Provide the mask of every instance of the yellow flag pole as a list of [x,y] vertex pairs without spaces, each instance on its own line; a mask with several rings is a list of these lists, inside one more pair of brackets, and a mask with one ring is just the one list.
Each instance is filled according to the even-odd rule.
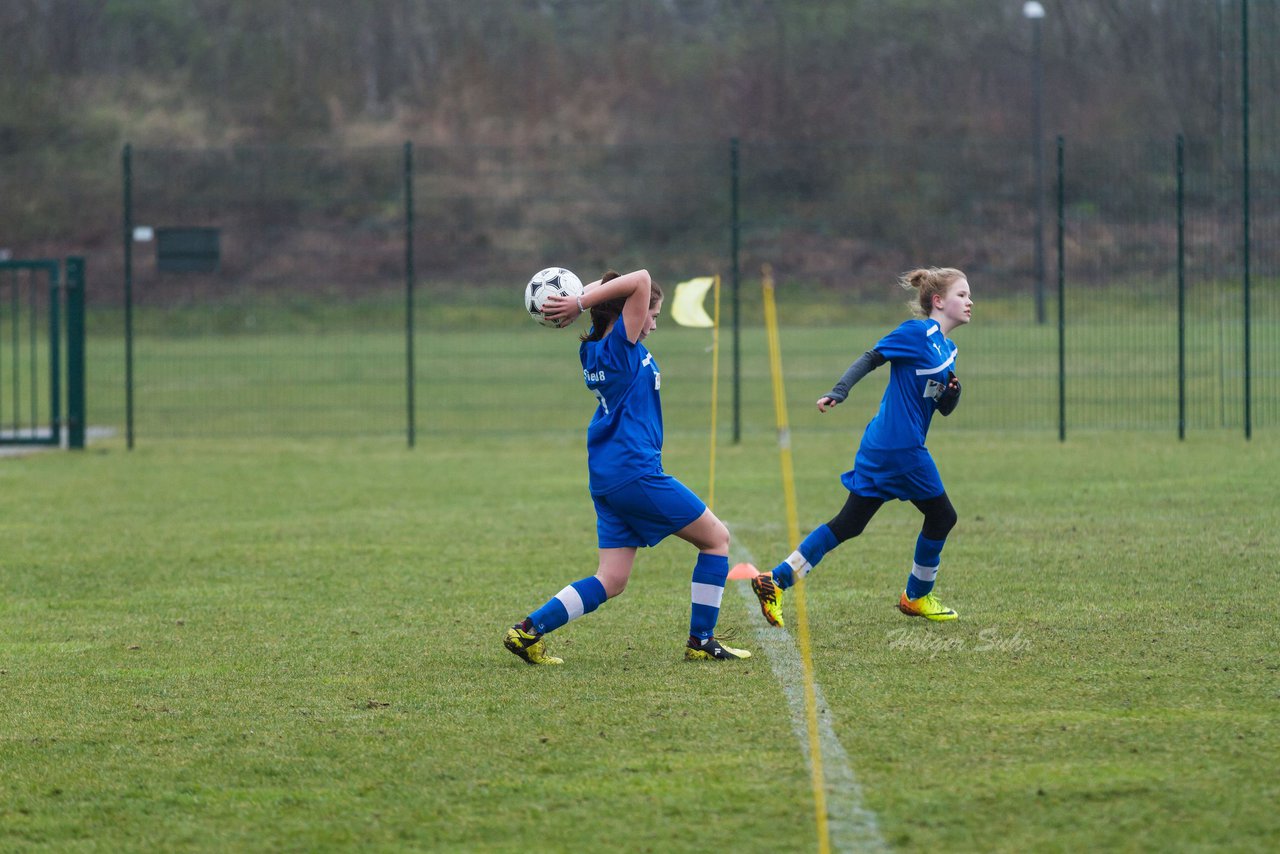
[[[789,543],[799,544],[799,523],[791,451],[791,440],[787,415],[772,268],[767,262],[763,267],[763,300],[771,370],[781,468],[786,508]],[[804,684],[809,750],[819,849],[824,854],[830,851],[828,818],[825,795],[825,782],[819,741],[816,696],[805,591],[805,581],[801,578],[793,588],[796,611],[797,641],[801,655]]]

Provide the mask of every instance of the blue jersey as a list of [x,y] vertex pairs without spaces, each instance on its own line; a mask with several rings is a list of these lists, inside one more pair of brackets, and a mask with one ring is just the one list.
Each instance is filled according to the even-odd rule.
[[957,346],[944,336],[935,320],[912,319],[904,322],[877,343],[874,348],[891,363],[891,374],[878,411],[864,432],[855,465],[870,473],[887,474],[905,472],[930,462],[925,442],[931,418],[937,406],[935,398],[936,384],[945,385],[955,369]]
[[623,318],[619,317],[603,340],[582,342],[580,349],[580,358],[587,387],[600,402],[587,429],[587,443],[590,493],[602,495],[620,488],[643,476],[662,472],[663,419],[659,392],[661,380],[658,364],[643,344],[628,340]]

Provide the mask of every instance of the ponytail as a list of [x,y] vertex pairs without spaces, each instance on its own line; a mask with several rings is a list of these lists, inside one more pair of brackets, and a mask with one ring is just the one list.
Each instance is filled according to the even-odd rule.
[[[589,309],[591,317],[591,325],[587,332],[583,333],[580,337],[580,341],[584,342],[601,340],[604,336],[606,330],[621,314],[626,298],[616,298],[593,306]],[[599,278],[602,285],[622,275],[613,270],[609,270]]]
[[916,317],[928,318],[933,310],[933,296],[945,296],[948,289],[956,281],[967,278],[963,272],[954,268],[940,268],[935,267],[916,269],[902,275],[897,282],[905,289],[918,291],[916,295],[906,303]]
[[[591,326],[587,332],[580,335],[580,341],[585,342],[602,340],[607,329],[620,317],[626,301],[626,297],[619,297],[590,307],[591,319]],[[664,297],[664,293],[658,282],[651,280],[649,308]],[[609,270],[600,277],[601,285],[621,276],[615,270]]]

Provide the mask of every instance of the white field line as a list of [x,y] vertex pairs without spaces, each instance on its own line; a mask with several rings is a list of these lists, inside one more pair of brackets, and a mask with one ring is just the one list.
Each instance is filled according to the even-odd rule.
[[[848,755],[834,732],[833,717],[820,686],[815,680],[814,689],[819,727],[818,740],[824,774],[824,784],[828,814],[828,830],[832,850],[852,852],[888,851],[889,847],[880,833],[876,814],[864,806],[862,789],[851,767]],[[800,653],[790,631],[770,626],[760,612],[757,600],[748,583],[731,582],[738,588],[748,607],[755,636],[784,692],[791,714],[792,728],[808,763],[810,761],[803,667]],[[731,546],[732,563],[743,562],[756,564],[749,551],[734,539]]]

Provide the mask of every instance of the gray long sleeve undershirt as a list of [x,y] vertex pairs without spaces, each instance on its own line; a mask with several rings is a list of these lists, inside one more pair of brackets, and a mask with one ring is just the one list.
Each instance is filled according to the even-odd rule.
[[840,402],[844,401],[852,387],[874,369],[884,364],[888,360],[874,348],[867,351],[860,357],[847,369],[827,396],[833,400]]

